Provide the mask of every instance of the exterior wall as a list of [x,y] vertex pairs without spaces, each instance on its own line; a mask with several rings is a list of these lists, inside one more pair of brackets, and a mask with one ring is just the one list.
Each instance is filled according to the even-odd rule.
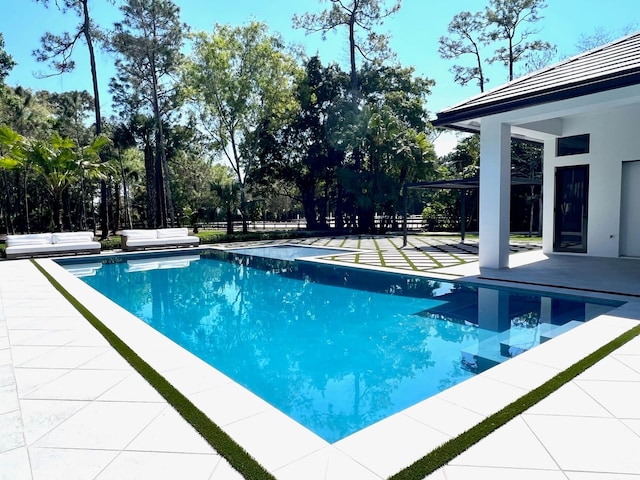
[[589,201],[587,244],[587,256],[618,257],[620,251],[619,247],[622,161],[640,160],[640,109],[631,107],[623,107],[598,114],[563,118],[562,136],[590,134],[590,152],[585,154],[556,157],[556,138],[545,139],[543,176],[544,180],[543,195],[544,200],[543,249],[544,253],[553,253],[554,215],[554,180],[556,167],[579,165],[589,165]]

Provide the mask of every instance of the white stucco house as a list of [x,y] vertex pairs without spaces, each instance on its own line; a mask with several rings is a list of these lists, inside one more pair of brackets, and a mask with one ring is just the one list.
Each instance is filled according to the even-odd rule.
[[481,140],[480,185],[480,268],[508,268],[509,244],[510,174],[510,143],[512,136],[544,143],[543,170],[543,253],[608,257],[640,257],[640,32],[638,32],[530,74],[438,112],[434,125],[479,133]]

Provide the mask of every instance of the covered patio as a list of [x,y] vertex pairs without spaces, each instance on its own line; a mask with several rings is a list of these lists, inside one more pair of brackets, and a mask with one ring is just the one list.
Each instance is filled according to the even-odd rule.
[[611,295],[626,301],[640,301],[640,259],[592,257],[579,257],[564,255],[548,255],[539,250],[509,255],[509,268],[498,269],[480,266],[477,262],[441,269],[437,273],[459,276],[467,281],[485,281],[500,282],[510,286],[519,285],[524,288],[539,287],[546,290],[555,289],[578,295]]
[[508,239],[509,235],[511,139],[518,138],[544,144],[543,171],[543,251],[547,254],[563,254],[584,257],[591,256],[612,258],[640,256],[640,210],[636,208],[639,199],[637,185],[640,174],[640,138],[637,127],[640,123],[640,33],[636,33],[532,73],[439,112],[432,125],[480,134],[480,239],[484,246],[480,253],[480,266],[499,269],[509,267]]

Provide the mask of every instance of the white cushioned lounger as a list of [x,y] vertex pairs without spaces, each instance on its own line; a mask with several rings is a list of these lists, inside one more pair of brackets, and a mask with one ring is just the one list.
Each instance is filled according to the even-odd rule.
[[122,239],[121,246],[124,251],[131,250],[153,248],[182,247],[199,246],[199,238],[195,236],[189,235],[187,228],[161,228],[163,229],[141,230],[124,230],[122,233]]

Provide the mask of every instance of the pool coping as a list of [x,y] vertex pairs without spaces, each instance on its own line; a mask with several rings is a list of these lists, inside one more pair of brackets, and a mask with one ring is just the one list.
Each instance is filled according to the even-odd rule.
[[[445,441],[456,436],[538,386],[637,324],[640,313],[639,304],[631,302],[596,318],[563,335],[398,413],[333,444],[326,442],[179,346],[75,277],[51,259],[38,259],[38,263],[101,321],[226,432],[263,466],[279,478],[295,478],[313,471],[335,472],[329,478],[343,478],[346,471],[353,478],[385,478],[408,466]],[[392,272],[410,276],[416,273],[396,271]],[[419,275],[434,278],[434,274]],[[254,432],[269,432],[262,436]],[[344,268],[344,263],[333,263]]]

